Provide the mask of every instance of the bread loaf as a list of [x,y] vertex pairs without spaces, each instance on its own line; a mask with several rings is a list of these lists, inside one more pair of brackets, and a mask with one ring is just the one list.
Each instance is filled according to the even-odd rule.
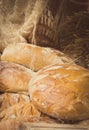
[[24,65],[25,66],[35,71],[36,71],[46,66],[57,63],[62,63],[60,64],[67,62],[71,62],[71,60],[61,52],[59,51],[54,50],[49,48],[40,47],[35,45],[32,45],[24,43],[18,43],[20,44],[9,45],[4,51],[1,57],[1,60],[13,62]]
[[34,74],[34,73],[33,71],[22,66],[17,64],[5,61],[0,61],[0,91],[3,92],[20,92],[22,93],[27,92],[28,88],[28,84],[31,78]]
[[31,99],[34,104],[40,111],[49,115],[56,118],[61,119],[68,121],[74,121],[88,119],[89,117],[89,70],[88,70],[77,65],[72,63],[70,64],[61,64],[63,65],[58,64],[47,67],[46,67],[38,72],[37,72],[36,76],[32,78],[30,83],[29,86],[29,92]]

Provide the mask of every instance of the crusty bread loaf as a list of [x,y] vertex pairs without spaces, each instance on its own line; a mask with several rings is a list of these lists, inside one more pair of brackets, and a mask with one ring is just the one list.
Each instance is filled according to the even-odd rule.
[[3,92],[7,92],[5,91],[10,92],[20,92],[22,93],[27,91],[28,89],[28,84],[31,78],[34,74],[35,73],[31,70],[20,65],[13,63],[5,61],[0,61],[0,91]]
[[89,117],[89,70],[88,70],[77,65],[72,63],[70,64],[61,64],[63,65],[58,64],[46,67],[38,72],[37,73],[31,80],[29,86],[29,93],[32,101],[37,108],[42,112],[54,117],[69,121],[70,120],[74,121],[79,120],[88,119]]
[[67,62],[71,62],[71,60],[61,52],[59,51],[54,50],[49,48],[40,47],[35,45],[31,45],[26,43],[20,43],[18,44],[10,45],[6,48],[5,49],[1,57],[1,61],[2,60],[13,62],[24,65],[25,66],[32,69],[32,70],[36,71],[48,65],[54,64],[57,63],[62,63],[60,64]]

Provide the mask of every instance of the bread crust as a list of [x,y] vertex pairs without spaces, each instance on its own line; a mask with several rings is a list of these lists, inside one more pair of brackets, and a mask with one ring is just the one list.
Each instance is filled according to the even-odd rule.
[[0,61],[0,91],[3,92],[16,92],[20,93],[18,92],[24,93],[28,91],[28,84],[31,78],[35,73],[31,70],[27,68],[26,68],[23,66],[13,63],[5,61]]
[[40,111],[49,115],[56,118],[66,120],[70,120],[74,121],[88,119],[89,117],[89,70],[86,69],[79,66],[75,64],[65,64],[59,65],[61,64],[58,64],[47,67],[46,67],[38,72],[37,72],[36,76],[32,78],[30,83],[29,86],[29,92],[31,99],[34,104]]
[[1,57],[1,60],[6,61],[13,62],[24,65],[25,66],[35,71],[37,71],[41,69],[46,66],[58,63],[63,64],[61,63],[69,62],[73,61],[65,55],[63,55],[65,54],[61,52],[50,48],[44,47],[42,47],[38,46],[25,43],[19,43],[17,44],[8,45],[5,49]]

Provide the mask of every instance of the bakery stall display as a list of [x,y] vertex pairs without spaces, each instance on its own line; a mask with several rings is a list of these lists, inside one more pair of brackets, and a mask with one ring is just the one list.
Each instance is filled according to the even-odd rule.
[[[12,123],[13,128],[18,127],[22,124],[27,122],[32,123],[43,123],[64,124],[68,123],[69,124],[74,123],[78,123],[89,119],[89,70],[77,65],[69,58],[63,53],[57,50],[48,48],[41,47],[34,45],[30,45],[26,43],[21,43],[17,44],[9,45],[3,52],[1,56],[0,67],[0,93],[1,91],[0,98],[0,128],[1,130],[6,129],[6,128],[11,129],[10,124]],[[4,123],[5,121],[5,125],[4,127]]]
[[50,66],[44,68],[36,73],[36,74],[31,80],[29,84],[29,92],[31,100],[38,110],[40,110],[40,111],[58,119],[61,119],[65,121],[79,121],[87,119],[89,119],[89,70],[86,69],[82,67],[72,63],[66,63],[64,64],[57,64]]
[[66,63],[73,62],[72,60],[63,53],[57,50],[45,47],[35,46],[37,45],[32,45],[25,43],[20,43],[16,44],[8,45],[3,52],[2,57],[1,55],[1,60],[3,61],[7,61],[17,63],[25,66],[35,71],[37,71],[41,69],[46,66],[58,63],[63,64],[61,63]]
[[89,0],[38,0],[1,0],[0,3],[0,130],[25,130],[34,129],[41,130],[45,129],[76,130],[82,129],[83,130],[89,130]]
[[[4,56],[9,57],[8,58],[3,60],[4,57],[3,58],[4,51],[2,55],[1,54],[0,69],[0,110],[0,129],[12,129],[16,127],[19,127],[20,124],[26,122],[39,122],[54,123],[59,123],[60,121],[45,114],[38,110],[35,106],[31,101],[30,99],[30,95],[28,95],[29,81],[30,83],[31,78],[35,76],[37,74],[33,70],[38,71],[37,66],[32,70],[28,67],[26,65],[19,63],[18,64],[19,60],[17,57],[17,60],[18,62],[13,62],[11,56],[18,57],[16,56],[20,57],[21,56],[21,58],[23,57],[26,52],[25,48],[29,50],[28,51],[28,56],[26,55],[23,60],[25,64],[25,58],[29,59],[31,66],[35,65],[33,64],[38,64],[40,65],[44,60],[41,59],[44,58],[46,59],[45,60],[45,61],[41,68],[42,68],[51,64],[55,64],[54,60],[62,64],[66,62],[73,62],[68,57],[63,54],[63,53],[53,49],[40,47],[38,46],[26,44],[21,43],[21,44],[8,45],[11,47],[11,46],[13,47],[12,51],[12,52],[14,52],[13,50],[16,46],[16,53],[13,54],[7,55],[7,54]],[[34,58],[34,51],[36,51],[35,53],[35,57],[37,54],[36,61],[31,63],[32,58]],[[43,53],[44,55],[43,56],[37,63],[37,58]],[[17,53],[17,52],[21,52],[22,49],[24,52],[23,55],[19,55],[21,53]],[[51,59],[47,59],[49,56],[50,58],[52,53],[52,58]],[[21,50],[18,51],[18,47],[20,47]],[[10,58],[11,58],[11,60],[9,61],[6,59]],[[9,51],[7,52],[11,52],[11,50],[6,49]],[[39,54],[39,50],[41,50],[40,54]],[[28,48],[30,47],[32,49],[28,49]],[[46,60],[47,62],[47,64],[45,64]],[[45,58],[45,57],[46,55],[48,56]],[[12,123],[12,127],[10,126]],[[36,50],[33,49],[37,48],[36,49]]]

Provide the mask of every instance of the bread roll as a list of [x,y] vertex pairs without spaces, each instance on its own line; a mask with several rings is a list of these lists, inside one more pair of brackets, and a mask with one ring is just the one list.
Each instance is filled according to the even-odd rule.
[[1,95],[0,94],[0,99],[3,99],[1,100],[3,101],[0,100],[0,105],[1,103],[0,108],[0,121],[4,121],[14,119],[20,121],[34,121],[38,119],[39,119],[40,115],[40,113],[30,101],[30,100],[29,96],[24,95],[22,94],[6,93]]
[[30,100],[29,96],[23,94],[11,93],[3,93],[5,94],[0,94],[0,112],[13,106],[14,105],[21,103],[25,104],[23,103],[29,103],[30,101]]
[[37,121],[40,117],[40,113],[33,104],[32,105],[30,101],[29,103],[24,102],[24,103],[21,102],[12,106],[7,109],[4,110],[0,112],[0,117],[1,121],[5,121],[8,120],[13,119],[21,121],[26,121],[33,122]]
[[49,115],[53,117],[67,121],[74,121],[88,119],[89,117],[89,70],[88,70],[77,65],[72,63],[70,64],[61,64],[63,65],[58,64],[47,67],[46,67],[38,72],[37,73],[31,80],[30,84],[29,85],[29,92],[31,99],[34,104],[40,111]]
[[31,78],[34,74],[34,73],[33,71],[22,66],[14,63],[4,61],[0,61],[0,91],[3,92],[20,92],[22,93],[27,92],[28,88],[28,84]]
[[36,71],[46,66],[57,63],[62,63],[60,64],[67,62],[71,62],[71,60],[61,52],[59,51],[54,50],[49,48],[40,47],[35,45],[31,45],[24,43],[18,43],[20,44],[9,45],[4,51],[1,57],[1,61],[2,60],[13,62],[24,65],[25,66],[35,71]]

